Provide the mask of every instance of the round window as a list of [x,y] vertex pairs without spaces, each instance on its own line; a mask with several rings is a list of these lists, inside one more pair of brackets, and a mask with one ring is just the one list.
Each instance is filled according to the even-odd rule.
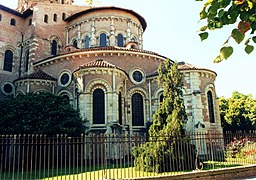
[[134,71],[133,74],[133,79],[137,82],[141,82],[143,78],[143,76],[141,72],[139,71]]
[[71,76],[69,72],[65,71],[66,72],[62,72],[59,77],[58,82],[59,85],[65,87],[66,87],[70,84],[71,80]]
[[70,79],[69,74],[65,73],[61,75],[60,81],[62,85],[66,85],[68,83]]
[[12,93],[14,89],[13,85],[10,83],[6,83],[2,86],[2,90],[5,95],[8,95]]

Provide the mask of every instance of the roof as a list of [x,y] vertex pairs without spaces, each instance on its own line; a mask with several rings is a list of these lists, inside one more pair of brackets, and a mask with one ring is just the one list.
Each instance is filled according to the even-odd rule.
[[166,57],[158,54],[154,52],[150,51],[143,50],[137,49],[129,49],[125,47],[111,46],[107,46],[103,47],[93,47],[89,48],[79,49],[69,52],[64,52],[55,56],[51,56],[46,58],[33,63],[35,65],[39,64],[40,63],[45,61],[46,60],[56,57],[64,55],[69,54],[80,52],[85,52],[89,51],[87,52],[94,51],[122,51],[133,52],[144,53],[158,56],[163,58],[166,59]]
[[77,71],[83,69],[95,67],[99,67],[108,68],[118,69],[122,71],[124,71],[124,70],[118,67],[117,66],[110,63],[102,59],[98,59],[93,61],[92,61],[80,66],[79,67],[79,68],[74,71]]
[[182,71],[183,70],[202,70],[211,72],[215,74],[216,75],[217,75],[216,72],[215,72],[212,70],[204,68],[200,68],[188,63],[181,61],[183,62],[178,62],[178,69]]
[[41,70],[38,70],[34,72],[33,73],[22,76],[19,78],[14,81],[29,79],[38,79],[45,80],[56,81],[57,79],[46,73]]
[[29,15],[33,14],[33,10],[29,9],[25,11],[22,13],[19,12],[15,10],[9,8],[0,4],[0,10],[2,10],[12,14],[19,17],[24,18],[28,17]]
[[[198,71],[203,70],[208,71],[214,73],[216,75],[217,75],[216,72],[213,71],[205,68],[199,68],[194,66],[194,65],[187,63],[186,64],[183,60],[182,62],[178,62],[178,69],[182,71],[185,70],[200,70]],[[151,77],[158,76],[158,70],[153,71],[151,74],[150,74],[146,77]]]
[[147,24],[145,20],[142,16],[135,12],[135,11],[123,8],[111,6],[107,6],[103,7],[93,7],[80,12],[74,14],[66,18],[65,21],[69,21],[69,22],[78,17],[85,14],[96,11],[103,10],[119,10],[127,12],[137,17],[139,20],[141,24],[144,31],[145,31],[145,30],[147,26]]

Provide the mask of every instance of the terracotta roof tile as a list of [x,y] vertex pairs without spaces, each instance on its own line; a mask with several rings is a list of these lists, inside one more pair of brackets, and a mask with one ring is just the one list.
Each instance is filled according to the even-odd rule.
[[89,68],[93,67],[97,67],[110,68],[114,68],[124,71],[124,70],[118,67],[117,66],[110,63],[102,59],[99,59],[92,61],[80,66],[77,70],[74,71],[77,71],[81,69]]
[[57,79],[46,73],[41,70],[37,70],[39,71],[36,71],[30,74],[22,76],[19,78],[15,80],[15,81],[27,79],[40,79],[45,80],[56,81]]

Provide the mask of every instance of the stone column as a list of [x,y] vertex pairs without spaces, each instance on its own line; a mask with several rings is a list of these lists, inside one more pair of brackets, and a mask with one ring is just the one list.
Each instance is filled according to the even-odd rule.
[[95,30],[96,32],[95,26],[95,22],[96,21],[92,20],[91,31],[91,42],[90,47],[95,47],[96,45],[96,37],[95,32],[96,34]]
[[131,38],[131,34],[130,23],[130,19],[127,19],[127,25],[126,34],[127,32],[126,37],[127,35],[126,43],[129,42],[130,42]]
[[115,35],[115,31],[114,20],[112,16],[111,18],[110,30],[109,45],[111,46],[115,46],[116,44]]
[[81,24],[78,24],[77,27],[77,38],[78,48],[81,48],[82,43],[81,34]]
[[66,28],[66,46],[69,45],[69,30],[70,29]]

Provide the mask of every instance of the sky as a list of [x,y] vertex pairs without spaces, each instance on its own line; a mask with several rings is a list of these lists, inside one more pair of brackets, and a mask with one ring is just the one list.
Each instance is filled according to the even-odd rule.
[[[226,98],[231,96],[234,91],[246,94],[252,94],[255,98],[256,92],[256,81],[253,79],[256,78],[256,45],[254,51],[248,56],[244,51],[243,41],[240,46],[235,44],[233,39],[231,39],[230,43],[234,48],[234,53],[229,59],[217,64],[213,63],[213,59],[218,55],[220,49],[232,31],[232,27],[223,28],[219,30],[210,31],[208,39],[202,42],[197,34],[201,26],[205,25],[204,22],[199,21],[199,13],[203,4],[194,0],[181,0],[177,1],[171,0],[94,0],[96,6],[116,6],[131,9],[143,16],[148,24],[143,36],[144,44],[143,49],[146,50],[152,51],[165,56],[177,62],[182,61],[195,65],[197,67],[205,68],[213,70],[217,73],[217,77],[215,83],[216,92],[218,97],[225,96]],[[0,0],[0,4],[15,9],[17,5],[17,0]],[[85,0],[74,0],[74,4],[81,5],[87,5]]]

